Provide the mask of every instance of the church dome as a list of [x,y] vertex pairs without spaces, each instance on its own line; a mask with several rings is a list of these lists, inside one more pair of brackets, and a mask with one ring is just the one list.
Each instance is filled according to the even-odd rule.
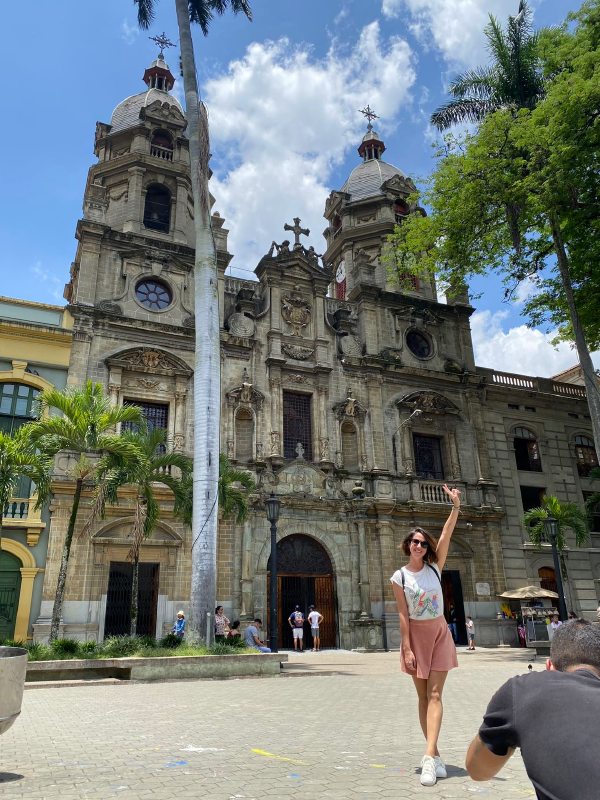
[[369,159],[358,165],[353,171],[340,190],[350,195],[350,201],[360,200],[370,196],[382,195],[381,185],[396,175],[406,177],[402,171],[394,166],[378,159]]
[[185,117],[185,112],[178,100],[167,91],[154,88],[151,88],[145,91],[127,98],[117,105],[112,114],[111,121],[111,134],[120,131],[136,126],[139,122],[139,116],[141,108],[149,105],[158,100],[162,103],[166,102],[175,106]]

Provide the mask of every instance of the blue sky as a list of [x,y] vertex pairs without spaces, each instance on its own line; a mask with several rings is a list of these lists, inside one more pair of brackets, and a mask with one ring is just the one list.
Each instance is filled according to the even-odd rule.
[[[427,124],[429,113],[445,99],[444,84],[455,72],[486,62],[482,29],[490,11],[504,21],[508,13],[517,13],[518,0],[302,0],[253,0],[254,22],[229,15],[215,21],[209,37],[194,33],[199,76],[210,112],[214,177],[211,190],[231,232],[232,270],[246,278],[273,239],[283,239],[283,224],[298,215],[311,229],[311,243],[322,252],[323,204],[330,189],[339,188],[359,160],[356,150],[365,125],[357,110],[369,102],[381,117],[376,126],[388,146],[384,158],[417,179],[431,171],[432,133]],[[27,39],[13,35],[3,47],[11,88],[5,91],[5,111],[12,124],[1,127],[4,186],[0,294],[43,302],[62,303],[62,290],[75,254],[74,234],[88,168],[93,162],[95,121],[109,122],[113,108],[123,99],[142,90],[143,70],[156,55],[156,47],[147,37],[164,31],[177,42],[174,0],[159,1],[156,21],[149,33],[137,31],[134,4],[128,0],[106,0],[100,5],[78,0],[23,0],[2,10],[5,31],[19,31],[27,19]],[[518,305],[504,305],[499,281],[491,278],[473,285],[474,292],[484,292],[472,322],[478,363],[515,372],[550,375],[577,361],[566,345],[557,352],[549,346],[547,332],[526,330]],[[577,3],[564,0],[535,0],[532,4],[537,25],[558,24]],[[166,54],[173,72],[177,74],[177,50]]]

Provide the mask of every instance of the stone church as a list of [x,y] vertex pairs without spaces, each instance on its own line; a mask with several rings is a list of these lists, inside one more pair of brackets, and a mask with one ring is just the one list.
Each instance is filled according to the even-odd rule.
[[[543,493],[578,502],[595,489],[586,476],[596,459],[584,389],[576,383],[501,373],[475,365],[469,319],[473,311],[466,293],[439,301],[435,282],[404,278],[391,283],[381,258],[388,236],[410,210],[407,199],[415,186],[400,169],[384,161],[385,145],[370,123],[358,150],[357,165],[341,188],[331,192],[325,206],[325,253],[319,257],[298,220],[280,222],[290,238],[266,247],[252,281],[225,275],[230,262],[225,221],[216,211],[211,218],[218,255],[222,369],[222,449],[233,464],[250,472],[257,484],[246,524],[220,520],[218,547],[218,600],[230,619],[268,618],[269,529],[263,500],[273,491],[282,501],[278,535],[279,610],[283,623],[296,604],[315,603],[323,614],[322,645],[371,650],[399,647],[398,619],[389,578],[404,560],[397,546],[411,526],[422,525],[438,536],[449,511],[441,486],[446,482],[461,489],[463,505],[442,580],[446,604],[456,606],[461,637],[466,613],[477,619],[480,644],[516,644],[515,622],[498,619],[500,592],[528,584],[554,585],[549,547],[533,548],[519,522],[524,510],[537,505]],[[114,404],[141,404],[150,425],[167,428],[175,449],[193,455],[194,259],[193,206],[185,112],[171,92],[173,76],[162,55],[144,72],[144,90],[118,104],[109,122],[96,125],[94,152],[76,232],[77,248],[65,294],[73,324],[68,386],[99,380]],[[125,494],[88,537],[74,540],[64,606],[63,633],[85,640],[126,632],[132,568],[127,561],[133,499]],[[189,598],[192,533],[173,517],[169,495],[163,494],[163,514],[151,538],[141,548],[139,631],[162,636]],[[73,491],[69,452],[57,458],[42,605],[33,638],[46,637]],[[600,576],[600,529],[584,548],[566,550],[568,604],[579,613],[591,613],[597,607]],[[280,642],[286,647],[289,626],[282,624]]]

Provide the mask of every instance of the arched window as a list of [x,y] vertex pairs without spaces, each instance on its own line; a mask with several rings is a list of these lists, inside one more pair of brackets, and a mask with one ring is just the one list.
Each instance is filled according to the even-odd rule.
[[164,160],[173,161],[173,142],[170,134],[162,130],[158,129],[153,132],[151,143],[151,155]]
[[143,223],[145,227],[159,232],[168,233],[170,229],[171,195],[169,191],[163,186],[155,184],[151,184],[147,189],[146,194]]
[[573,439],[577,461],[578,475],[587,477],[592,469],[599,465],[597,453],[592,439],[583,435],[576,435]]
[[540,581],[541,588],[550,591],[557,592],[557,587],[556,574],[554,569],[550,567],[543,567],[538,569],[538,575],[541,580]]
[[532,471],[541,472],[542,468],[538,445],[535,434],[527,428],[518,426],[513,429],[514,440],[514,445],[517,469],[523,471]]
[[344,422],[341,427],[343,461],[345,469],[357,469],[359,464],[358,451],[358,440],[356,427],[350,422]]
[[236,417],[235,428],[235,454],[238,461],[246,462],[252,460],[253,452],[253,443],[254,423],[252,413],[248,410],[243,408],[238,410]]

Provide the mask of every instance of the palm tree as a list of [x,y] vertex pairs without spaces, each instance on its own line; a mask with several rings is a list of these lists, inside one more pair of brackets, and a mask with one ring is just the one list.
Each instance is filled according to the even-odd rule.
[[[151,535],[159,518],[160,508],[154,492],[158,483],[171,490],[175,500],[174,514],[183,519],[185,524],[191,525],[191,506],[184,501],[185,481],[194,468],[192,459],[171,449],[167,441],[167,431],[159,428],[149,429],[147,421],[143,419],[135,429],[131,429],[122,434],[122,439],[136,448],[141,454],[141,458],[121,464],[110,455],[104,459],[98,474],[98,493],[103,517],[105,503],[118,504],[118,489],[127,485],[136,486],[136,495],[131,547],[128,558],[133,564],[132,596],[131,601],[131,635],[135,635],[137,630],[139,559],[142,541]],[[180,478],[171,472],[173,467],[181,472]]]
[[588,516],[587,511],[574,502],[561,502],[554,496],[542,496],[542,506],[528,510],[522,518],[522,523],[529,535],[531,542],[538,546],[544,541],[545,534],[544,519],[552,517],[558,521],[558,530],[556,544],[559,551],[565,550],[566,542],[566,530],[570,529],[574,534],[577,547],[585,546],[589,533]]
[[492,60],[492,65],[477,68],[456,76],[449,86],[449,92],[454,99],[438,108],[431,116],[431,124],[442,131],[460,122],[480,122],[489,114],[506,107],[523,108],[533,108],[544,95],[544,82],[538,54],[539,31],[534,31],[531,22],[532,13],[525,0],[521,0],[517,17],[509,16],[507,30],[502,29],[497,19],[490,15],[490,21],[484,30]]
[[[198,642],[207,640],[207,614],[213,612],[216,594],[216,550],[218,517],[216,512],[218,477],[220,425],[220,348],[217,285],[216,251],[211,226],[208,161],[210,156],[208,118],[204,104],[200,104],[190,23],[197,23],[206,37],[214,15],[222,15],[228,8],[235,14],[242,13],[251,21],[252,15],[248,0],[175,0],[180,42],[184,89],[185,93],[194,206],[195,250],[194,282],[195,288],[195,325],[196,345],[194,383],[194,468],[193,517],[194,545],[192,552],[190,613],[187,638]],[[134,0],[138,7],[138,24],[146,30],[153,20],[157,0]]]
[[[63,547],[49,638],[52,642],[58,637],[69,558],[84,481],[94,478],[98,470],[98,462],[91,461],[88,456],[104,456],[109,454],[125,463],[140,457],[139,450],[128,440],[114,433],[115,426],[124,422],[139,423],[142,417],[141,409],[134,406],[113,407],[99,383],[93,384],[90,380],[83,389],[73,388],[60,391],[54,389],[45,391],[39,396],[40,410],[38,419],[27,424],[27,431],[30,441],[48,455],[53,456],[62,450],[71,451],[77,454],[77,461],[71,472],[76,481],[70,517]],[[61,412],[62,416],[54,415],[43,417],[43,413],[46,409]]]
[[2,517],[21,477],[29,478],[35,485],[36,509],[41,507],[48,498],[50,491],[51,457],[33,447],[28,436],[26,424],[11,434],[0,432],[0,563],[1,565]]
[[[243,523],[247,518],[249,510],[247,498],[249,493],[256,487],[254,481],[249,473],[235,468],[230,463],[225,455],[220,453],[219,465],[218,505],[224,519],[234,515],[238,524]],[[233,484],[241,484],[242,490]]]

